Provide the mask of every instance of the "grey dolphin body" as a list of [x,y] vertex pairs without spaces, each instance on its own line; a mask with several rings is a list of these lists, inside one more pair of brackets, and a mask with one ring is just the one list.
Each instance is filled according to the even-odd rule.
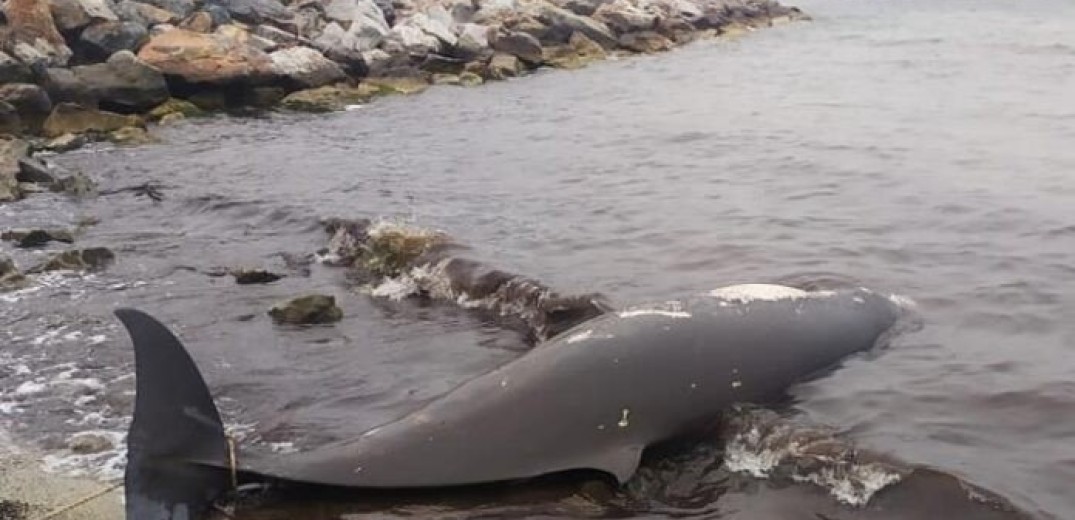
[[[897,322],[902,310],[888,298],[864,289],[809,293],[779,286],[738,286],[713,291],[679,304],[637,308],[605,314],[573,328],[499,368],[467,382],[414,413],[354,438],[308,452],[267,459],[238,458],[238,468],[246,472],[296,482],[372,488],[406,488],[474,484],[527,478],[568,470],[590,469],[607,472],[623,483],[635,472],[644,448],[692,432],[718,418],[720,412],[735,402],[765,403],[780,398],[792,384],[834,365],[848,355],[873,348]],[[219,418],[198,372],[177,340],[160,324],[138,311],[122,310],[116,312],[130,332],[136,349],[138,396],[130,434],[127,485],[128,520],[175,520],[198,517],[213,496],[225,489],[229,458]]]

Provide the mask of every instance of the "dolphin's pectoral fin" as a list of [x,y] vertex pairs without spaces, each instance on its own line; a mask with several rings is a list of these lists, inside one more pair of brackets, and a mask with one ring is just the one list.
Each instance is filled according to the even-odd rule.
[[602,452],[595,454],[591,459],[587,461],[586,466],[595,469],[606,472],[614,476],[620,484],[626,483],[635,473],[640,463],[644,446],[638,445],[614,446]]

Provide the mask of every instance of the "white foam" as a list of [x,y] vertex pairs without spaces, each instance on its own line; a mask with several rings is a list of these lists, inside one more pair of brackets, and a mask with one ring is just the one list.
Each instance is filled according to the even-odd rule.
[[26,381],[16,388],[14,395],[23,397],[35,395],[43,393],[47,390],[48,386],[45,384],[32,381]]

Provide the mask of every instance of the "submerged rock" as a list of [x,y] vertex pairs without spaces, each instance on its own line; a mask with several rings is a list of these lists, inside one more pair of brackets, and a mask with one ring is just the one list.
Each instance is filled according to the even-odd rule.
[[593,62],[605,59],[607,55],[603,47],[581,33],[573,33],[567,45],[547,48],[545,53],[546,63],[553,66],[565,69],[577,69],[585,66]]
[[666,51],[671,49],[676,45],[673,41],[662,35],[653,31],[638,32],[625,34],[620,37],[620,43],[625,48],[640,53],[654,53]]
[[0,254],[0,291],[16,290],[24,287],[28,285],[28,281],[24,275],[20,272],[13,260]]
[[247,270],[240,270],[232,271],[232,275],[235,279],[236,283],[241,285],[262,284],[274,282],[283,278],[282,275],[259,269],[251,269]]
[[296,298],[273,307],[268,313],[276,324],[324,324],[336,322],[342,319],[343,315],[342,311],[336,304],[335,297],[326,295],[314,294]]
[[78,172],[71,175],[59,178],[51,187],[52,192],[61,192],[76,197],[85,197],[97,194],[97,186],[94,181],[81,172]]
[[111,450],[116,448],[111,438],[102,434],[90,432],[81,432],[73,435],[68,439],[67,448],[76,454],[82,455],[99,453]]
[[108,139],[114,143],[124,145],[141,145],[160,142],[144,128],[140,127],[128,126],[119,129],[109,133]]
[[0,239],[15,242],[17,247],[22,248],[33,248],[43,246],[50,242],[55,241],[69,244],[74,242],[74,235],[69,231],[61,229],[34,229],[32,230],[13,230],[4,232],[0,235]]
[[71,103],[62,103],[56,106],[43,125],[42,133],[47,137],[57,137],[65,134],[93,132],[108,133],[129,126],[140,126],[141,120],[136,116],[131,115],[127,116],[114,113],[87,108]]
[[294,92],[285,97],[280,104],[285,108],[299,111],[316,112],[328,112],[342,110],[349,105],[363,104],[379,93],[381,89],[368,85],[361,84],[357,87],[343,86],[327,86]]
[[115,261],[115,255],[110,249],[100,247],[75,250],[71,250],[56,254],[41,264],[30,269],[27,273],[37,273],[60,270],[93,271],[99,271],[105,269]]
[[151,110],[147,115],[150,120],[161,120],[168,116],[177,114],[186,117],[196,117],[204,115],[204,111],[194,104],[188,101],[176,98],[169,98]]

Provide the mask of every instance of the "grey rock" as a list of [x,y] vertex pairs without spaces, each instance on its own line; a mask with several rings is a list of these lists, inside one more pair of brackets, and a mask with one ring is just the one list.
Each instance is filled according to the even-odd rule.
[[11,136],[0,136],[0,202],[8,202],[20,198],[17,178],[19,171],[19,160],[26,158],[29,153],[29,144],[25,141]]
[[105,63],[73,67],[72,72],[85,87],[91,97],[97,100],[99,105],[110,110],[126,113],[143,112],[153,108],[169,99],[169,93],[165,79],[162,73],[139,59],[132,52],[124,50],[113,54]]
[[120,19],[105,0],[48,0],[50,10],[57,28],[63,31],[70,31],[84,27],[95,21],[116,21]]
[[195,9],[195,4],[194,0],[145,0],[145,3],[161,8],[173,13],[182,18],[189,16]]
[[655,13],[648,12],[634,5],[628,0],[615,0],[598,7],[592,18],[607,25],[618,34],[652,30],[656,27],[659,18]]
[[72,70],[64,68],[49,68],[45,72],[42,84],[53,104],[68,102],[89,106],[96,106],[97,100],[90,92],[88,86],[79,79]]
[[574,32],[579,32],[600,45],[603,49],[614,49],[618,45],[618,41],[607,25],[596,20],[575,14],[569,11],[547,3],[543,3],[538,6],[538,18],[551,29],[550,36],[558,43],[566,42]]
[[492,49],[496,51],[509,54],[531,63],[537,64],[543,62],[543,48],[539,40],[535,37],[529,34],[523,32],[501,31],[497,31],[493,35],[489,42]]
[[21,118],[16,108],[7,102],[0,100],[0,134],[9,134],[16,135],[22,133],[23,126]]
[[339,65],[328,59],[319,51],[305,47],[293,47],[274,52],[269,55],[273,63],[273,70],[279,75],[286,78],[300,88],[313,88],[338,82],[346,79],[346,75]]
[[102,22],[87,27],[81,34],[79,38],[79,50],[84,52],[86,56],[94,60],[103,61],[115,53],[122,50],[136,51],[149,40],[149,35],[146,27],[134,22]]
[[26,83],[9,83],[0,85],[0,100],[8,103],[16,109],[22,118],[46,116],[51,111],[52,103],[46,91],[37,85]]
[[32,74],[30,68],[23,63],[4,52],[0,50],[0,84],[5,83],[17,83],[28,82],[32,80]]
[[290,21],[294,16],[279,0],[209,0],[206,5],[218,6],[226,10],[232,19],[242,22],[255,25],[270,22],[280,23]]
[[17,176],[17,180],[22,183],[35,183],[52,184],[56,180],[49,169],[45,164],[34,158],[27,157],[19,159],[18,163],[19,169]]

